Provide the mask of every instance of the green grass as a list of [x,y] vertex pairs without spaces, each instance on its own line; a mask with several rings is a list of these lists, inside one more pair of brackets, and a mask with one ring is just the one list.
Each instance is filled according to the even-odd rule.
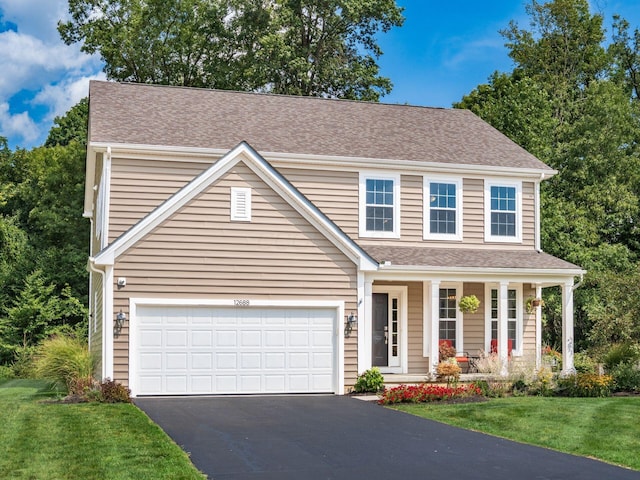
[[204,479],[203,475],[192,465],[188,457],[166,434],[135,406],[130,404],[70,404],[46,403],[42,401],[56,395],[45,382],[32,380],[8,380],[0,383],[0,459],[0,478],[45,480],[56,479]]
[[577,398],[513,397],[492,400],[480,403],[454,404],[403,404],[392,407],[402,411],[441,422],[525,443],[546,447],[567,453],[598,458],[604,461],[640,471],[640,397]]

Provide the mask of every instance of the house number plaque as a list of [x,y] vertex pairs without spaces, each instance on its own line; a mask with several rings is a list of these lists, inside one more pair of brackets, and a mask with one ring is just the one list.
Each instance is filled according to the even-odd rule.
[[250,301],[245,299],[238,299],[234,300],[234,306],[244,307],[248,307],[250,305]]

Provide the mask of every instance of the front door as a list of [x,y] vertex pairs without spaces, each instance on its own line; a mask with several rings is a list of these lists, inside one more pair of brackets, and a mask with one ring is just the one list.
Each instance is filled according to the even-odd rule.
[[372,347],[372,366],[384,367],[388,366],[388,307],[389,295],[385,293],[373,293],[373,324]]
[[372,293],[373,312],[372,325],[372,366],[383,367],[400,367],[400,295],[395,293],[387,292],[389,293]]

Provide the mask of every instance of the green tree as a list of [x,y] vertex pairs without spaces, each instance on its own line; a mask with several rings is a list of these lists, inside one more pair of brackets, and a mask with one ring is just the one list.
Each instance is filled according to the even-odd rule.
[[[550,253],[580,265],[588,270],[583,286],[575,292],[576,316],[576,344],[579,348],[600,345],[623,339],[640,340],[640,306],[634,299],[635,289],[626,286],[639,284],[638,261],[640,254],[640,166],[638,158],[638,103],[630,101],[634,91],[632,75],[636,46],[625,33],[628,25],[618,20],[618,45],[607,50],[603,46],[605,37],[601,16],[591,14],[586,0],[555,0],[543,3],[533,0],[527,7],[531,22],[530,29],[522,29],[513,21],[503,33],[516,68],[509,74],[494,74],[487,85],[481,85],[455,106],[469,108],[557,170],[558,174],[541,185],[542,222],[541,236],[543,248]],[[546,289],[545,308],[546,326],[545,341],[559,346],[561,319],[561,298],[559,290]]]
[[393,0],[137,0],[69,0],[70,20],[59,24],[59,31],[66,44],[82,42],[82,50],[91,53],[99,52],[105,62],[105,71],[108,77],[115,80],[228,89],[265,91],[290,94],[375,100],[391,90],[390,80],[380,76],[376,60],[382,53],[375,36],[403,23],[402,11]]
[[84,97],[79,103],[74,106],[63,116],[56,116],[44,145],[45,147],[66,146],[74,141],[82,145],[86,145],[88,132],[88,98]]
[[65,326],[71,327],[84,322],[86,315],[86,310],[80,302],[71,295],[70,287],[66,286],[56,295],[56,285],[47,283],[42,271],[36,270],[27,277],[24,283],[24,287],[16,298],[4,317],[0,317],[0,361],[4,363],[13,360],[15,355],[19,350],[35,346],[46,337]]

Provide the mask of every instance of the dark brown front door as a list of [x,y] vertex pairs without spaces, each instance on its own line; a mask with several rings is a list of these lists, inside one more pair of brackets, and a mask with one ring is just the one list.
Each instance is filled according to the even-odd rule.
[[372,366],[388,366],[388,293],[373,293],[372,297],[373,309],[373,313],[372,352]]

